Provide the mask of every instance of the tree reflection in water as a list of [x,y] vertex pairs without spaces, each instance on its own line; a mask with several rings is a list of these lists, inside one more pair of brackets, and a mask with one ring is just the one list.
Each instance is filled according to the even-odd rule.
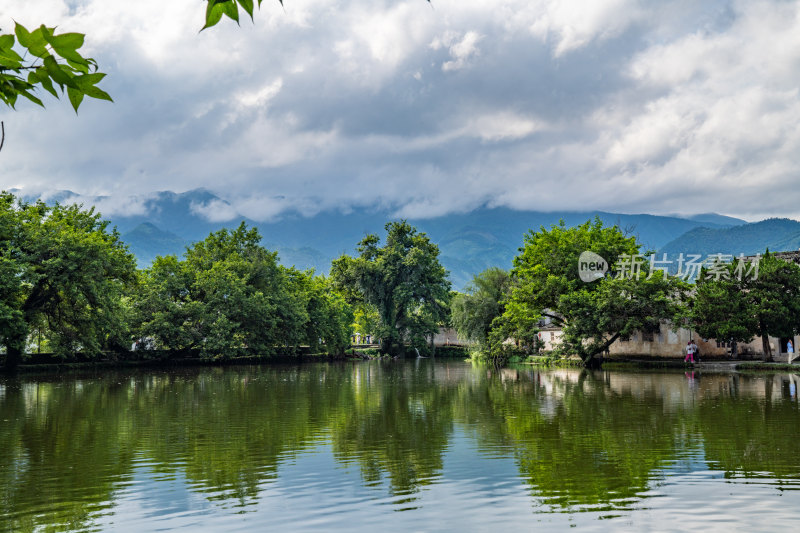
[[110,510],[141,467],[166,479],[184,478],[190,490],[224,506],[250,508],[281,474],[282,466],[322,447],[329,447],[340,466],[358,468],[363,486],[387,492],[398,509],[414,508],[425,487],[444,481],[449,450],[456,434],[465,435],[480,453],[474,464],[474,478],[493,469],[493,458],[513,459],[534,500],[554,511],[625,509],[645,496],[677,462],[701,460],[729,476],[797,478],[800,443],[795,428],[798,412],[795,376],[774,375],[594,372],[583,370],[488,370],[454,362],[415,362],[316,364],[300,366],[202,368],[0,380],[0,472],[1,530],[28,531],[46,526],[54,530],[84,530]]

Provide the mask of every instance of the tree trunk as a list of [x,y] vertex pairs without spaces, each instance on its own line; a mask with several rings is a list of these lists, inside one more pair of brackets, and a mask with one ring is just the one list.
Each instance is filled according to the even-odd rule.
[[600,368],[603,361],[603,357],[596,357],[597,355],[602,354],[609,350],[610,346],[620,337],[619,333],[616,333],[601,345],[595,348],[593,351],[589,352],[583,360],[584,365],[588,368]]
[[736,341],[732,341],[731,346],[731,351],[730,358],[732,359],[736,359],[738,355],[738,344]]
[[5,363],[4,368],[7,371],[12,372],[16,371],[17,368],[22,359],[22,350],[16,348],[8,347],[7,350]]
[[765,332],[761,335],[762,341],[762,346],[764,354],[764,360],[767,362],[772,362],[773,360],[772,352],[768,336]]
[[430,355],[432,357],[434,357],[435,353],[435,342],[434,344],[435,338],[435,333],[431,333],[430,350],[431,350]]

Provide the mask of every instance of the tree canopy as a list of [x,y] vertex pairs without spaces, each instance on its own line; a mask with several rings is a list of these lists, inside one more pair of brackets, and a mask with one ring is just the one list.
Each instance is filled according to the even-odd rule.
[[14,367],[20,362],[32,327],[43,327],[48,331],[57,353],[67,353],[78,351],[94,355],[105,349],[128,345],[126,303],[135,279],[135,261],[115,230],[108,231],[108,225],[93,209],[85,210],[77,206],[48,206],[40,202],[32,204],[19,201],[8,192],[0,194],[0,342],[7,349],[6,367]]
[[626,339],[635,331],[653,331],[658,329],[660,321],[673,318],[680,310],[685,287],[680,281],[659,271],[651,277],[646,273],[623,271],[588,282],[580,278],[579,259],[584,252],[592,252],[605,261],[608,268],[640,255],[640,248],[634,237],[628,237],[616,226],[607,227],[598,218],[575,227],[567,227],[563,222],[548,229],[542,227],[538,232],[530,231],[524,238],[524,244],[514,262],[512,273],[514,285],[504,313],[493,329],[498,344],[511,336],[532,351],[536,345],[535,334],[539,320],[546,316],[563,329],[563,349],[578,356],[587,364],[619,338]]
[[800,332],[800,266],[777,257],[767,251],[764,256],[758,258],[758,271],[745,274],[737,271],[737,263],[724,264],[717,270],[720,275],[713,277],[704,272],[699,276],[690,314],[690,324],[703,336],[731,342],[748,342],[756,336],[761,338],[765,359],[772,360],[772,352],[769,337],[792,337]]
[[505,309],[505,302],[511,290],[511,278],[508,272],[494,266],[474,276],[472,281],[466,288],[465,293],[459,293],[453,296],[451,303],[451,322],[460,336],[477,342],[481,350],[486,349],[493,321],[502,315]]
[[375,333],[381,340],[382,353],[395,354],[403,353],[406,340],[417,349],[424,348],[426,337],[434,334],[447,314],[450,286],[445,269],[438,261],[439,249],[424,233],[420,233],[405,221],[387,223],[385,227],[387,234],[385,245],[381,246],[379,237],[374,234],[367,235],[358,245],[359,256],[355,257],[344,255],[333,261],[331,273],[335,283],[342,290],[350,293],[351,298],[374,307],[379,314],[379,324]]
[[137,335],[147,347],[169,350],[198,350],[202,356],[209,358],[227,357],[245,352],[265,356],[276,352],[293,353],[302,345],[310,346],[313,351],[324,349],[331,353],[342,353],[349,343],[352,312],[341,296],[335,294],[326,279],[279,265],[276,254],[260,246],[261,237],[257,230],[242,224],[234,230],[222,229],[190,247],[182,261],[173,256],[159,257],[142,275],[142,292],[136,303]]

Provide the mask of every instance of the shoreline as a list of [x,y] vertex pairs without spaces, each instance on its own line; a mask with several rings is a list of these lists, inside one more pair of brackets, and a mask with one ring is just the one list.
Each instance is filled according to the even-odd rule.
[[[66,361],[40,362],[21,364],[13,371],[0,367],[0,377],[7,376],[56,373],[92,370],[109,371],[122,369],[149,368],[157,369],[187,367],[219,367],[241,365],[295,365],[320,362],[356,362],[372,360],[383,360],[391,358],[366,357],[357,352],[337,355],[303,353],[292,355],[279,355],[269,356],[247,355],[229,358],[209,359],[190,357],[80,361]],[[699,370],[723,372],[791,372],[800,373],[800,364],[745,360],[711,359],[696,363],[688,363],[675,359],[616,359],[604,360],[600,366],[601,370]],[[516,362],[508,366],[536,366],[556,368],[582,368],[582,364],[577,360],[558,360],[541,358],[537,360]],[[435,356],[430,359],[463,360],[458,357],[448,356]]]

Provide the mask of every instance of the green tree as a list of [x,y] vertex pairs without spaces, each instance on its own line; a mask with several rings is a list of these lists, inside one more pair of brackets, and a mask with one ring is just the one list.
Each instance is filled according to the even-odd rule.
[[732,263],[724,268],[718,269],[719,275],[712,277],[704,269],[699,277],[690,315],[690,323],[701,336],[736,342],[749,342],[754,336],[761,337],[765,359],[769,361],[773,359],[769,337],[791,337],[800,332],[800,266],[775,256],[768,251],[757,260],[758,269],[751,272],[742,272],[738,263]]
[[608,266],[621,264],[621,259],[641,258],[635,238],[626,236],[617,226],[605,227],[600,218],[575,227],[566,227],[564,222],[526,235],[521,253],[515,258],[512,273],[514,285],[504,313],[493,326],[494,344],[498,346],[508,337],[513,337],[532,350],[536,345],[534,335],[536,324],[542,317],[547,317],[564,330],[564,347],[576,354],[588,365],[618,338],[627,338],[634,330],[654,331],[661,320],[671,319],[679,311],[684,286],[676,280],[659,274],[649,277],[647,272],[625,271],[619,280],[608,276],[592,282],[582,281],[579,274],[579,256],[586,251],[591,251],[606,260]]
[[116,230],[108,231],[108,224],[93,209],[85,210],[78,206],[47,206],[41,202],[30,204],[18,200],[11,194],[3,192],[0,196],[0,341],[6,348],[6,366],[13,369],[20,362],[32,327],[46,329],[57,352],[65,354],[77,351],[94,355],[105,349],[127,347],[129,342],[127,296],[135,281],[135,263]]
[[277,264],[277,254],[260,246],[261,237],[257,230],[242,223],[236,230],[219,230],[188,249],[183,260],[170,256],[157,258],[151,267],[142,273],[141,290],[136,301],[137,332],[140,339],[155,348],[174,351],[197,350],[205,357],[226,357],[243,352],[271,355],[278,349],[290,354],[305,343],[315,350],[324,349],[330,353],[341,354],[349,343],[352,312],[342,297],[335,293],[329,280]]
[[652,276],[638,278],[610,278],[600,280],[595,290],[580,289],[564,295],[559,299],[559,309],[565,318],[562,345],[567,351],[579,355],[586,365],[592,364],[594,357],[604,352],[618,339],[628,340],[634,332],[658,333],[662,322],[683,314],[685,302],[686,283],[661,271],[655,271]]
[[505,309],[505,302],[511,290],[511,278],[508,272],[496,267],[492,267],[474,276],[472,281],[467,287],[465,293],[459,293],[453,296],[451,303],[451,318],[452,324],[460,336],[477,342],[480,351],[487,350],[487,345],[493,321],[502,315]]
[[766,361],[772,361],[772,352],[768,336],[783,337],[791,337],[800,332],[800,266],[776,257],[767,250],[764,256],[760,258],[758,265],[758,275],[742,275],[743,288],[748,306],[752,309],[757,324],[756,335],[761,337]]
[[236,230],[221,229],[187,249],[183,262],[174,257],[157,258],[152,267],[143,274],[143,289],[137,302],[140,336],[154,341],[157,348],[172,350],[199,349],[205,357],[222,357],[237,353],[245,349],[268,355],[279,345],[292,344],[307,317],[277,262],[277,255],[260,246],[261,237],[257,230],[242,223]]
[[368,235],[357,245],[359,254],[356,258],[345,255],[333,261],[331,272],[335,284],[344,292],[377,309],[380,320],[376,333],[381,338],[381,353],[401,354],[408,339],[416,349],[425,349],[425,338],[435,333],[439,322],[446,316],[450,285],[447,279],[447,273],[438,260],[439,250],[424,233],[420,233],[405,221],[387,223],[385,228],[387,232],[386,243],[381,247],[379,237],[374,234]]
[[354,317],[352,308],[336,290],[329,279],[319,276],[315,276],[313,271],[301,271],[291,268],[286,270],[290,277],[292,289],[298,293],[305,309],[307,318],[298,334],[302,342],[310,347],[312,352],[318,352],[322,350],[332,355],[342,355],[350,343],[350,339]]
[[718,266],[721,275],[715,278],[710,276],[706,269],[702,269],[696,281],[694,295],[689,304],[686,323],[703,338],[710,338],[731,342],[731,356],[736,357],[738,343],[750,342],[758,328],[758,322],[735,271],[735,265]]

